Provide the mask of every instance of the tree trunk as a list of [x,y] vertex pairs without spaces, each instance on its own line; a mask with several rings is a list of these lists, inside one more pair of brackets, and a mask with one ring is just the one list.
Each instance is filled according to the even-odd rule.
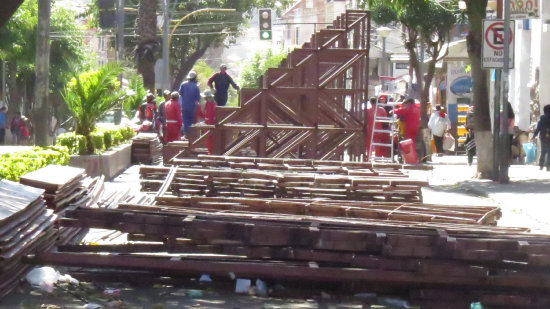
[[17,86],[17,62],[14,60],[8,63],[8,92],[9,90],[8,113],[13,116],[16,112],[20,111],[20,99],[19,90]]
[[471,60],[473,84],[473,101],[475,105],[474,113],[475,131],[475,137],[478,159],[477,170],[479,178],[491,178],[492,174],[493,156],[493,148],[490,115],[487,78],[488,72],[483,69],[481,65],[482,31],[482,21],[485,17],[486,13],[487,0],[466,0],[467,7],[466,12],[468,16],[470,30],[467,38],[468,48],[468,52]]
[[[177,73],[172,83],[172,89],[179,89],[180,85],[186,76],[187,73],[192,69],[194,65],[204,54],[210,45],[211,41],[209,42],[198,49],[187,58],[181,60]],[[197,76],[198,80],[206,80],[211,76]]]
[[39,146],[48,146],[49,119],[50,115],[48,105],[49,81],[49,65],[50,47],[49,40],[50,22],[51,0],[38,0],[38,14],[37,37],[35,69],[36,73],[35,94],[35,104],[33,110],[33,117],[35,140],[35,144]]
[[15,13],[18,8],[24,1],[25,0],[3,0],[2,3],[2,10],[0,10],[0,28],[4,26],[9,20],[14,13]]
[[159,39],[156,34],[157,24],[157,16],[156,14],[158,2],[157,0],[140,0],[138,10],[138,17],[136,21],[137,25],[137,33],[139,37],[139,42],[134,51],[135,58],[137,63],[137,70],[143,77],[145,88],[154,93],[155,87],[155,75],[154,68],[156,60],[156,53],[160,47]]

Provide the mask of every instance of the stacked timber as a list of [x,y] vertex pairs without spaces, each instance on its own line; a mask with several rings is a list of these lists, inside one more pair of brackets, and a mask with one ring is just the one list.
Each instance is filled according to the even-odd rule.
[[[424,308],[468,308],[471,302],[480,302],[489,308],[549,308],[550,301],[550,236],[529,234],[526,229],[432,221],[424,222],[301,215],[231,210],[213,211],[182,206],[136,205],[121,204],[117,209],[76,209],[67,213],[60,223],[67,227],[112,228],[131,235],[130,239],[148,241],[114,245],[90,246],[80,245],[63,247],[60,253],[45,253],[36,257],[36,262],[82,267],[100,267],[142,270],[173,275],[207,274],[223,276],[230,272],[241,278],[260,278],[348,285],[353,284],[354,289],[381,289],[387,294],[407,295],[411,303],[420,305]],[[97,251],[109,253],[98,255]],[[480,218],[485,215],[477,213]]]
[[168,143],[164,145],[162,149],[163,161],[166,164],[170,164],[172,159],[180,154],[182,154],[189,146],[189,141],[187,140],[180,140],[176,141],[173,141]]
[[17,286],[21,278],[23,278],[31,266],[22,263],[22,257],[33,253],[46,251],[54,245],[55,239],[54,221],[56,217],[51,210],[47,208],[42,197],[43,190],[4,180],[0,180],[0,297],[5,296]]
[[176,211],[180,208],[214,213],[230,211],[246,213],[260,213],[302,215],[321,217],[337,217],[363,219],[416,222],[429,222],[475,224],[494,225],[501,216],[500,207],[492,206],[440,205],[436,204],[391,202],[356,201],[352,200],[304,199],[277,199],[212,197],[190,196],[177,197],[173,196],[157,196],[155,200],[165,212]]
[[140,133],[132,139],[131,154],[132,164],[151,164],[155,165],[161,163],[162,159],[162,145],[156,133]]
[[236,169],[228,168],[209,168],[203,167],[187,168],[142,166],[140,171],[142,190],[146,192],[156,192],[158,196],[167,195],[179,196],[192,195],[226,197],[296,198],[323,198],[344,200],[346,199],[372,201],[376,200],[385,201],[401,201],[414,202],[421,201],[421,187],[429,184],[425,181],[413,180],[403,177],[332,175],[301,172],[286,172]]
[[[58,215],[62,215],[64,211],[78,207],[91,207],[97,203],[103,189],[104,183],[104,177],[87,177],[84,169],[67,166],[49,165],[45,167],[29,173],[20,178],[20,183],[26,185],[44,190],[43,197],[46,202],[47,207],[53,210]],[[59,228],[59,243],[66,243],[74,241],[78,239],[84,231],[77,228]]]
[[431,166],[390,163],[356,162],[302,159],[276,158],[244,157],[205,155],[199,155],[195,158],[173,158],[172,164],[182,167],[205,167],[242,169],[251,170],[285,171],[304,172],[328,174],[371,176],[398,177],[405,177],[401,170],[422,169],[431,169]]

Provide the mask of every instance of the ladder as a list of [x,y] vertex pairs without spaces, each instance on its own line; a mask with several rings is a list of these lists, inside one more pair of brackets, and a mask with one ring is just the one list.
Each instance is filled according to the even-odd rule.
[[[377,101],[374,107],[373,123],[371,132],[370,141],[369,151],[368,156],[370,162],[395,162],[394,155],[394,138],[396,134],[397,125],[396,124],[396,119],[394,116],[388,117],[379,116],[377,112],[379,107],[390,107],[393,109],[394,105],[386,103],[381,103]],[[373,152],[376,146],[383,147],[390,147],[390,157],[375,156]],[[389,143],[384,143],[374,142],[374,137],[376,133],[383,133],[389,135]],[[389,124],[389,128],[377,129],[377,124],[384,123]]]

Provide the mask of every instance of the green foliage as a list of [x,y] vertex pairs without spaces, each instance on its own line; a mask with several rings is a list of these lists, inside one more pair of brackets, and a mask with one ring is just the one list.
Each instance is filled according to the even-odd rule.
[[30,172],[46,166],[50,164],[65,165],[69,162],[69,153],[67,148],[62,146],[51,146],[46,148],[38,147],[34,147],[30,150],[21,151],[17,152],[4,154],[0,155],[0,179],[6,179],[18,182],[20,177]]
[[72,155],[79,154],[85,154],[87,150],[87,141],[85,136],[76,134],[73,132],[70,132],[59,135],[56,139],[56,145],[65,147],[68,149],[68,153]]
[[105,113],[121,103],[126,99],[125,94],[119,87],[118,76],[122,71],[120,66],[112,64],[108,64],[98,69],[85,72],[76,75],[66,86],[62,96],[73,115],[75,120],[75,133],[86,136],[88,143],[88,154],[93,153],[93,145],[91,142],[90,133],[94,131],[96,122],[103,117]]
[[280,64],[285,58],[289,52],[284,51],[274,52],[270,49],[266,49],[255,54],[253,56],[244,66],[240,74],[239,82],[240,88],[257,88],[260,86],[258,84],[260,76],[262,76],[268,68],[277,68]]
[[91,139],[94,150],[94,153],[98,153],[105,149],[104,136],[104,134],[105,133],[96,131],[97,132],[94,132],[90,133],[90,139]]
[[[94,60],[94,55],[84,44],[83,37],[74,34],[84,30],[75,17],[74,12],[63,7],[52,6],[50,27],[51,25],[50,76],[50,90],[54,93],[60,92],[71,77],[69,69],[73,64],[87,69]],[[21,5],[5,27],[0,28],[0,59],[5,60],[9,63],[16,64],[17,74],[17,88],[22,89],[27,89],[27,94],[32,102],[33,88],[26,86],[33,83],[35,76],[34,67],[36,52],[36,28],[38,17],[38,11],[37,0],[27,0]]]
[[387,3],[382,2],[374,6],[371,11],[371,15],[372,19],[376,24],[381,25],[386,25],[397,21],[397,14],[396,10]]
[[129,140],[133,138],[135,134],[135,133],[131,127],[126,126],[124,127],[119,127],[121,128],[117,131],[122,135],[123,140]]
[[207,81],[215,72],[206,62],[202,61],[197,61],[193,67],[193,69],[197,74],[199,83],[199,87],[203,88],[207,87]]
[[114,146],[121,144],[125,139],[121,132],[122,131],[114,131],[113,133],[112,131],[113,145],[116,145]]
[[101,131],[103,134],[104,139],[104,143],[105,149],[110,149],[113,145],[113,140],[112,133],[113,135],[113,130],[107,129],[105,130],[101,130]]
[[142,76],[134,72],[133,72],[129,79],[128,88],[129,91],[127,99],[123,103],[123,110],[127,118],[132,119],[135,113],[143,101],[147,93],[147,91],[144,85]]

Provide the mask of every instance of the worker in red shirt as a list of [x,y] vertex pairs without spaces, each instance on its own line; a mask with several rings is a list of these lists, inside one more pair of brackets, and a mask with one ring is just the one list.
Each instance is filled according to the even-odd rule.
[[[371,155],[370,151],[371,137],[374,143],[381,143],[390,144],[389,133],[379,132],[372,133],[374,120],[375,110],[376,109],[376,115],[379,117],[387,117],[387,112],[382,106],[376,107],[376,97],[371,98],[367,108],[367,122],[366,137],[366,141],[367,161]],[[375,157],[389,157],[390,148],[383,146],[374,146]],[[375,127],[377,130],[381,130],[386,129],[383,122],[378,122]]]
[[[216,103],[214,100],[214,96],[210,90],[205,90],[201,96],[205,99],[204,103],[200,103],[196,111],[196,115],[195,122],[200,118],[204,119],[204,123],[208,125],[215,125],[215,113]],[[213,137],[212,133],[206,138],[205,142],[209,155],[213,155]]]
[[165,102],[164,107],[164,120],[166,125],[165,130],[164,142],[167,143],[172,141],[176,141],[181,139],[181,133],[180,133],[182,125],[182,116],[180,104],[178,103],[179,93],[175,91],[171,93],[171,97],[170,101]]
[[394,114],[398,116],[403,123],[404,121],[405,129],[404,135],[405,139],[411,139],[415,145],[416,136],[419,128],[420,116],[420,110],[415,104],[414,99],[408,98],[402,103],[402,107],[398,109],[394,110]]

